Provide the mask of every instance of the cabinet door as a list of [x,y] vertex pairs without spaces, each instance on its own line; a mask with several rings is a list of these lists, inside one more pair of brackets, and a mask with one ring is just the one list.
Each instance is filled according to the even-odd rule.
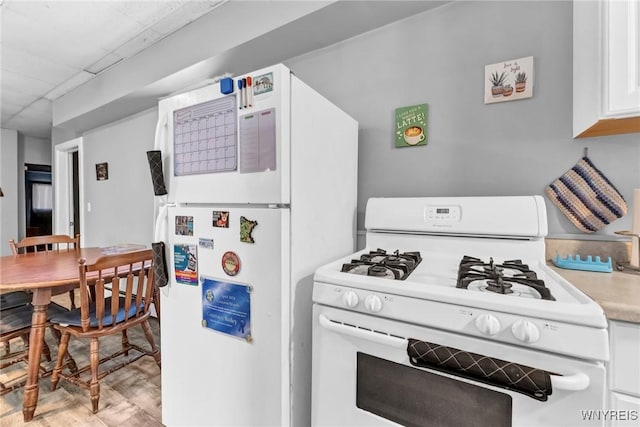
[[640,0],[599,0],[595,1],[573,1],[573,133],[576,138],[640,132]]
[[614,415],[610,414],[608,425],[611,427],[638,426],[640,422],[640,398],[635,397],[613,392],[615,393],[611,393],[610,410],[616,414]]
[[640,397],[640,365],[638,362],[640,359],[640,325],[625,322],[613,321],[610,323],[611,345],[611,386],[612,390],[634,395]]
[[609,74],[605,86],[608,96],[605,100],[603,114],[613,116],[638,115],[640,111],[640,15],[640,0],[619,0],[605,2],[606,9],[605,14],[608,25],[607,40],[605,55],[608,53],[605,76]]

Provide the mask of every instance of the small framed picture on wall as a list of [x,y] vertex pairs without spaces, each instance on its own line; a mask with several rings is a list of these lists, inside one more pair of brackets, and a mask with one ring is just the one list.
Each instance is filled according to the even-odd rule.
[[534,72],[534,60],[532,56],[510,60],[485,66],[484,103],[487,104],[530,98],[533,96]]
[[108,180],[108,164],[109,163],[105,162],[104,163],[100,163],[96,164],[96,178],[99,182],[100,181]]
[[398,108],[395,111],[395,121],[396,125],[395,136],[395,148],[404,147],[427,145],[427,124],[428,104],[415,105]]

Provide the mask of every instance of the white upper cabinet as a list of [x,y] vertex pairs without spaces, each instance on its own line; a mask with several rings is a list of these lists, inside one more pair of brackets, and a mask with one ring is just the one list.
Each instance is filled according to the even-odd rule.
[[573,130],[574,138],[640,132],[640,0],[574,0],[573,7]]

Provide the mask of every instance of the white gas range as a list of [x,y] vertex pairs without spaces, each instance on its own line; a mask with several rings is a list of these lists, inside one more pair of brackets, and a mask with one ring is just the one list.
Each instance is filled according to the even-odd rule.
[[586,411],[605,408],[605,363],[608,359],[607,321],[601,308],[546,265],[544,239],[548,231],[544,200],[539,196],[518,197],[370,198],[366,209],[367,249],[319,268],[314,275],[312,425],[532,426],[601,425],[602,421],[586,421]]

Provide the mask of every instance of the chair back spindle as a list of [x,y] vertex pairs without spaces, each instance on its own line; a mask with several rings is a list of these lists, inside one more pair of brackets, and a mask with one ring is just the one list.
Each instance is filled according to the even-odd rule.
[[[102,257],[89,265],[84,258],[79,261],[81,312],[81,326],[84,331],[94,328],[101,329],[112,327],[121,322],[134,318],[147,315],[155,295],[152,263],[153,259],[151,249]],[[95,300],[91,299],[93,293]],[[115,320],[114,313],[118,316]]]
[[48,252],[53,251],[57,252],[75,250],[79,249],[80,245],[80,235],[78,234],[73,237],[65,235],[55,235],[33,236],[27,237],[16,243],[12,238],[9,242],[13,255],[17,255],[29,252],[37,252],[41,251]]
[[[58,349],[58,360],[50,378],[53,391],[61,378],[89,390],[93,412],[98,413],[100,394],[99,381],[105,376],[128,365],[145,356],[153,357],[157,365],[161,365],[160,351],[156,345],[148,320],[150,313],[150,307],[156,294],[154,282],[153,255],[151,248],[137,251],[103,256],[91,263],[84,259],[79,259],[80,295],[80,309],[73,310],[68,315],[55,317],[50,320],[62,335]],[[71,334],[78,339],[91,339],[89,365],[78,369],[77,373],[63,371],[62,357],[68,353],[68,344]],[[121,333],[121,349],[109,355],[100,358],[99,339]],[[146,349],[128,341],[127,330],[137,325],[141,326],[151,349]],[[106,368],[101,370],[99,366],[108,361],[114,361]],[[90,370],[90,376],[81,375]]]

